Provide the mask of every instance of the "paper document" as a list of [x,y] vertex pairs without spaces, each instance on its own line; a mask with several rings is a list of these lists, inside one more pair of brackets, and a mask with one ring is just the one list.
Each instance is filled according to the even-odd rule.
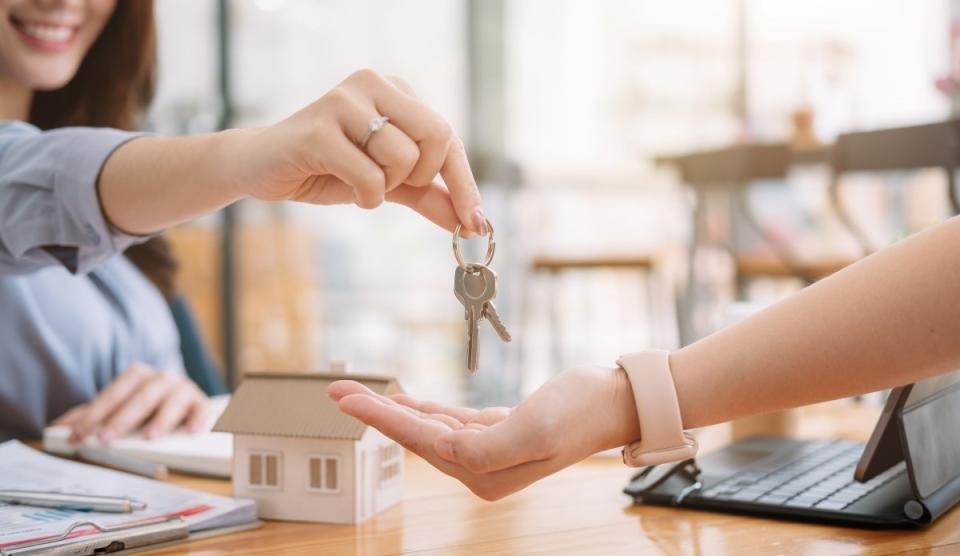
[[[117,454],[164,465],[173,471],[223,478],[230,478],[232,468],[233,444],[232,433],[209,432],[213,425],[226,408],[230,395],[211,398],[207,425],[199,433],[176,432],[153,439],[147,439],[138,434],[114,440],[105,445],[93,435],[82,442],[85,446],[103,447]],[[43,434],[43,446],[45,451],[59,455],[72,456],[76,454],[77,445],[69,442],[71,431],[69,427],[47,427]]]
[[[128,497],[147,503],[147,509],[126,514],[74,511],[24,506],[0,503],[0,548],[27,541],[58,537],[70,524],[78,521],[93,521],[103,526],[117,526],[164,516],[182,515],[193,532],[256,522],[256,506],[252,500],[230,498],[187,489],[129,474],[66,460],[34,450],[15,440],[0,444],[0,489],[40,490],[108,496]],[[95,534],[92,528],[83,528],[81,534]]]

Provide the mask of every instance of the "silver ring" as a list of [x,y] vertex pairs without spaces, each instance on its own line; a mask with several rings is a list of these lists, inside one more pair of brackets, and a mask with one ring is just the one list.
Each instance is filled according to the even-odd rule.
[[358,142],[358,146],[362,149],[366,149],[367,144],[373,135],[384,127],[390,118],[385,116],[378,116],[371,119],[368,124],[367,129]]
[[[465,270],[469,270],[471,264],[467,264],[463,259],[460,247],[460,233],[462,229],[462,224],[458,224],[453,234],[453,249],[455,258],[458,265]],[[484,259],[483,266],[488,266],[492,260],[494,256],[496,245],[494,234],[494,229],[489,219],[485,219],[488,230],[488,242],[486,255]]]

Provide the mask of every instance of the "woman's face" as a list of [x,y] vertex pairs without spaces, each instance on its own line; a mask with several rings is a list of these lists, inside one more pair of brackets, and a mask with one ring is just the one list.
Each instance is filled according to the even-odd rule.
[[27,88],[35,90],[48,90],[60,88],[72,79],[87,51],[94,42],[113,12],[116,0],[0,0],[0,80],[13,81]]

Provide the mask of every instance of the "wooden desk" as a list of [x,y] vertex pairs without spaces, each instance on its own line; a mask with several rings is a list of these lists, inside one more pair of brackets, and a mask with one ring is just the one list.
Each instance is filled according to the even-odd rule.
[[[480,500],[455,481],[439,473],[415,456],[408,456],[405,501],[359,526],[339,526],[269,521],[263,528],[176,546],[152,554],[180,554],[188,550],[195,554],[328,554],[332,555],[417,554],[470,555],[557,554],[829,554],[960,553],[960,511],[952,512],[930,528],[920,531],[865,530],[666,508],[633,506],[629,498],[620,492],[632,472],[612,458],[592,458],[544,480],[519,493],[493,504]],[[800,436],[822,436],[825,432],[864,440],[878,411],[832,404],[801,410]],[[229,482],[178,476],[173,479],[177,484],[229,495]]]

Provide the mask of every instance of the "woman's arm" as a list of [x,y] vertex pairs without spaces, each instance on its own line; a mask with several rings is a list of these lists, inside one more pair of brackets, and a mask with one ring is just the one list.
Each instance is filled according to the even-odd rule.
[[[278,124],[269,127],[176,138],[152,137],[105,128],[66,128],[44,131],[20,122],[0,122],[0,275],[22,274],[59,264],[76,273],[83,273],[151,233],[217,209],[246,196],[267,200],[295,200],[319,204],[352,203],[371,209],[385,200],[404,204],[451,231],[458,222],[464,225],[464,235],[486,232],[479,194],[460,142],[446,121],[419,101],[405,83],[364,70],[354,74],[317,101]],[[390,120],[362,146],[358,144],[371,120],[382,114]],[[439,172],[445,183],[434,181]]]
[[[267,200],[294,200],[319,204],[354,203],[363,208],[375,208],[386,200],[407,205],[450,231],[460,222],[473,233],[485,232],[485,220],[480,209],[480,197],[461,143],[444,119],[421,102],[404,83],[364,70],[354,74],[317,101],[278,124],[268,127],[175,138],[145,137],[124,144],[108,158],[99,180],[99,196],[105,215],[116,228],[130,233],[148,234],[213,211],[247,196]],[[390,118],[386,126],[372,135],[365,147],[358,144],[371,120],[379,115]],[[434,181],[438,174],[444,178],[445,186]]]
[[692,428],[727,421],[738,417],[879,390],[916,381],[960,367],[960,217],[896,243],[736,325],[705,338],[672,354],[670,360],[685,427]]
[[[918,380],[960,367],[960,218],[955,218],[869,257],[733,327],[717,333],[671,354],[671,365],[685,427],[692,428],[722,422],[742,416],[873,391]],[[623,445],[641,438],[636,411],[627,375],[618,368],[582,368],[564,372],[515,408],[480,411],[423,403],[405,396],[381,397],[348,380],[332,384],[329,392],[343,410],[382,431],[457,479],[488,500],[502,497],[597,451]]]

